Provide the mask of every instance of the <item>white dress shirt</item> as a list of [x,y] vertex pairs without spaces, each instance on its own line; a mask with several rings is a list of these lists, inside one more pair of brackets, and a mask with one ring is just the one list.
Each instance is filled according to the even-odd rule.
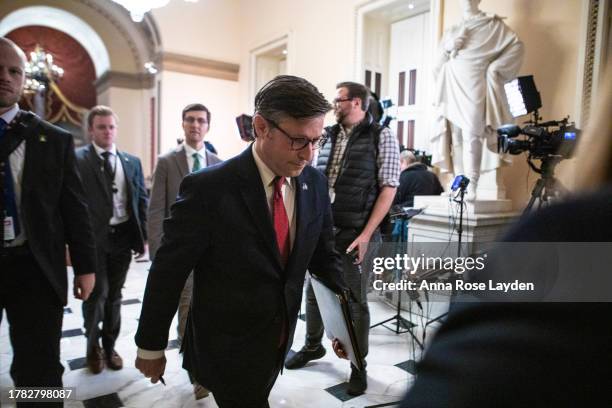
[[194,153],[198,155],[200,163],[201,168],[207,167],[206,150],[204,145],[200,150],[196,150],[190,146],[185,142],[184,146],[187,158],[189,172],[191,173],[193,171],[193,167],[195,159],[193,158]]
[[[21,208],[21,202],[22,182],[25,159],[26,147],[25,139],[9,156],[9,160],[14,186],[15,198],[20,224],[20,234],[13,240],[9,243],[5,243],[5,246],[12,247],[22,245],[27,239],[25,228],[23,226]],[[20,109],[17,103],[13,107],[0,116],[10,127],[11,123],[15,118]]]
[[[111,148],[108,150],[111,154],[109,160],[111,168],[114,169],[114,186],[117,191],[113,193],[113,215],[110,221],[110,225],[117,225],[127,221],[129,219],[127,191],[126,180],[124,170],[121,161],[117,156],[117,150],[115,144],[112,144]],[[94,143],[92,143],[96,152],[102,161],[104,158],[101,153],[107,151]]]
[[[281,192],[283,196],[283,201],[289,222],[290,234],[290,248],[292,248],[295,240],[296,223],[295,214],[295,182],[294,178],[285,178],[285,182],[281,188]],[[277,177],[262,160],[257,153],[253,143],[252,150],[256,165],[258,169],[265,192],[268,205],[271,216],[272,217],[274,185],[274,178]]]

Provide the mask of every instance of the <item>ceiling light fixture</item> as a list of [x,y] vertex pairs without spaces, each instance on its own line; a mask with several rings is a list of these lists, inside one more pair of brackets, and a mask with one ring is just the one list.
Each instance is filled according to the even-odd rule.
[[[127,9],[131,17],[134,22],[141,22],[143,19],[145,14],[151,10],[156,8],[160,8],[166,6],[171,0],[146,0],[148,1],[140,0],[111,0],[114,2],[122,6]],[[187,2],[194,3],[199,0],[184,0]]]

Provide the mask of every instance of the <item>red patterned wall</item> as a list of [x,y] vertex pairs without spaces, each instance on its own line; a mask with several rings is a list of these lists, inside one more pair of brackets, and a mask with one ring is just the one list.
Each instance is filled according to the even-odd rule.
[[[96,105],[96,91],[93,83],[96,78],[94,65],[90,56],[80,43],[67,34],[51,28],[39,26],[29,26],[16,29],[5,35],[24,50],[29,60],[29,54],[38,43],[47,53],[53,54],[54,63],[64,69],[64,76],[58,83],[59,88],[69,101],[76,105],[88,109]],[[57,100],[52,104],[55,111]]]

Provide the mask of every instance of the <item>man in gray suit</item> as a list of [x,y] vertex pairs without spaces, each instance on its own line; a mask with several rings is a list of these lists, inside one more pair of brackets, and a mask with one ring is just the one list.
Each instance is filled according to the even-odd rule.
[[[149,250],[151,260],[153,260],[160,245],[163,232],[163,220],[170,215],[170,208],[176,200],[180,184],[184,176],[192,172],[222,162],[217,156],[205,148],[204,143],[205,136],[208,132],[210,124],[210,112],[203,104],[190,104],[182,110],[182,124],[185,139],[183,143],[173,150],[159,157],[157,166],[154,172],[148,216]],[[178,341],[182,342],[193,289],[193,278],[191,274],[186,282],[180,298],[178,309]],[[207,390],[195,383],[193,388],[197,399],[202,398],[209,394]]]

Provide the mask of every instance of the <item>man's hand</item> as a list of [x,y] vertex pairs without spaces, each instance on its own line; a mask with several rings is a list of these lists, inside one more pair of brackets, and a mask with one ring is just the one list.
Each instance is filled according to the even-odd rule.
[[88,299],[90,295],[94,288],[95,282],[95,273],[88,273],[90,274],[75,275],[73,282],[73,294],[76,299],[80,299],[84,301]]
[[135,361],[135,366],[145,377],[150,378],[152,383],[157,383],[162,375],[164,374],[166,364],[166,360],[165,356],[158,359],[142,359],[138,356]]
[[339,358],[348,360],[348,356],[342,345],[338,339],[334,338],[332,342],[332,347],[335,353]]
[[371,234],[369,234],[364,231],[347,247],[346,252],[348,254],[352,252],[356,248],[358,249],[358,253],[356,259],[354,263],[357,264],[361,264],[367,252],[368,246],[371,238]]
[[[138,260],[142,260],[148,253],[148,243],[145,243],[144,247],[144,251],[141,253],[136,252],[134,255],[135,255],[135,260],[140,261]],[[148,255],[147,258],[148,260]]]

